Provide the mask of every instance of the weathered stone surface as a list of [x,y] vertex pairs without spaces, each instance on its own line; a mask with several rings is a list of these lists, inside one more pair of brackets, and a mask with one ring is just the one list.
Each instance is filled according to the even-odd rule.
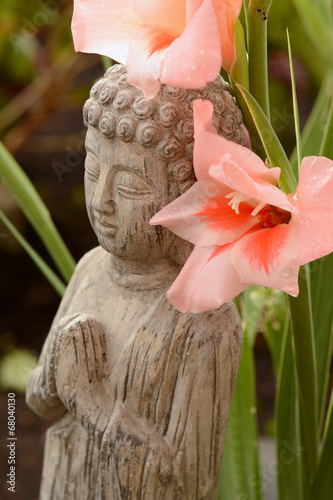
[[[166,294],[190,250],[189,245],[164,228],[149,225],[149,220],[156,212],[189,187],[194,179],[192,161],[193,124],[190,105],[194,96],[207,98],[216,103],[215,123],[230,123],[230,116],[240,124],[237,108],[226,85],[219,80],[202,91],[187,91],[164,86],[153,101],[144,101],[140,92],[127,84],[125,69],[119,65],[94,86],[84,114],[88,127],[85,184],[88,215],[101,245],[82,257],[68,287],[45,343],[38,367],[31,375],[27,392],[28,405],[38,414],[54,421],[47,433],[40,500],[203,499],[215,499],[216,495],[229,410],[241,352],[241,332],[239,319],[233,304],[226,304],[217,310],[199,314],[181,314],[167,301]],[[225,108],[229,114],[222,119]]]

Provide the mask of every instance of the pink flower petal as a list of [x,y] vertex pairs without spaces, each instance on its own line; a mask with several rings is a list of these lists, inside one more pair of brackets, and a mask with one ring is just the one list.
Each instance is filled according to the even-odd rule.
[[212,103],[208,101],[197,100],[193,103],[194,119],[194,135],[195,139],[194,152],[194,166],[196,175],[198,180],[209,178],[208,171],[210,166],[219,163],[221,158],[230,155],[231,160],[236,164],[244,168],[249,175],[259,177],[271,183],[276,184],[280,176],[281,169],[277,168],[268,169],[259,157],[250,150],[231,141],[229,141],[218,135],[212,121],[213,111],[213,107]]
[[297,242],[299,249],[299,259],[300,265],[304,264],[328,254],[333,251],[333,161],[323,157],[305,157],[301,164],[299,183],[297,190],[297,198],[300,214],[299,218],[294,218],[292,222],[294,223]]
[[195,313],[218,308],[223,304],[231,300],[249,286],[241,283],[233,267],[230,257],[230,251],[233,245],[226,245],[222,247],[195,247],[193,251],[182,270],[167,293],[169,301],[182,313],[189,312]]
[[231,254],[232,261],[241,282],[245,284],[255,284],[261,286],[269,287],[284,291],[289,294],[294,296],[298,296],[298,272],[299,268],[298,259],[298,251],[294,234],[291,226],[283,224],[270,229],[265,230],[246,235],[234,243]]
[[[297,208],[291,202],[286,194],[278,188],[260,177],[251,176],[248,172],[247,166],[245,162],[242,164],[246,165],[246,170],[233,161],[233,155],[227,154],[220,160],[219,164],[212,165],[209,170],[210,177],[230,187],[230,192],[237,191],[266,204],[270,204],[291,212],[297,212]],[[245,147],[244,152],[248,151]]]
[[234,37],[234,28],[242,7],[242,0],[213,0],[214,5],[219,23],[219,30],[221,41],[221,46],[223,63],[223,67],[228,70],[229,70],[235,58]]
[[160,86],[159,78],[161,69],[161,64],[167,49],[173,40],[170,36],[156,28],[143,28],[133,41],[131,42],[129,54],[127,60],[127,64],[128,82],[138,88],[143,92],[146,99],[151,99],[158,93]]
[[222,65],[220,42],[217,17],[211,0],[204,0],[199,8],[191,18],[180,37],[174,40],[167,52],[162,63],[160,79],[162,83],[185,88],[200,88],[205,86],[209,82],[214,80],[218,74]]
[[133,11],[128,2],[120,0],[114,0],[111,2],[104,2],[103,6],[96,0],[75,0],[74,5],[74,11],[72,21],[72,30],[75,49],[77,51],[92,53],[96,53],[107,56],[125,65],[127,57],[130,41],[137,36],[142,27],[140,17]]
[[140,17],[142,27],[149,27],[158,28],[164,32],[169,34],[174,37],[178,37],[183,31],[186,25],[186,4],[185,0],[130,0],[124,0],[122,4],[127,4],[127,9],[132,8]]
[[229,204],[230,200],[224,197],[229,193],[230,189],[224,186],[219,185],[213,181],[201,181],[196,183],[186,192],[181,196],[166,206],[151,219],[150,224],[157,225],[162,225],[168,228],[179,236],[197,245],[203,246],[224,245],[237,239],[247,231],[258,223],[259,217],[250,215],[254,207],[244,203],[240,205],[240,212],[237,216]]

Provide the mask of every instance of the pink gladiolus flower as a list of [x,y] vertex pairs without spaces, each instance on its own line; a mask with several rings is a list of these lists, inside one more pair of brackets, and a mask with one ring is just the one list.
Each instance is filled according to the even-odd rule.
[[252,284],[278,289],[294,296],[298,296],[298,272],[301,265],[328,254],[333,250],[333,161],[320,157],[307,157],[302,160],[299,183],[296,193],[287,195],[276,187],[280,174],[280,168],[268,169],[260,158],[246,148],[226,140],[218,135],[212,123],[212,106],[210,102],[194,101],[195,140],[194,155],[194,168],[198,181],[184,194],[165,207],[151,219],[151,223],[166,226],[176,234],[195,244],[195,248],[174,283],[168,291],[168,298],[175,307],[182,312],[198,312],[216,308],[232,299]]
[[127,65],[129,82],[142,90],[147,99],[154,97],[159,90],[160,82],[182,88],[200,88],[216,78],[222,65],[229,70],[235,56],[234,47],[234,27],[240,11],[243,0],[79,0],[74,0],[74,11],[72,23],[72,30],[76,51],[101,54]]

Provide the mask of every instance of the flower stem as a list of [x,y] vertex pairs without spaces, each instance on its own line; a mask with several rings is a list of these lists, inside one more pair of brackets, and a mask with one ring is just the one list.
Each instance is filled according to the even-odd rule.
[[305,265],[301,270],[299,282],[299,295],[297,298],[289,297],[289,302],[291,314],[293,339],[293,353],[296,370],[297,386],[299,398],[299,413],[300,431],[302,450],[302,465],[304,492],[309,492],[315,475],[317,455],[317,396],[316,373],[315,348],[312,316],[308,269]]
[[249,68],[250,92],[259,104],[267,117],[270,121],[269,93],[268,88],[267,48],[267,16],[272,0],[249,0],[247,11],[247,26],[248,44]]

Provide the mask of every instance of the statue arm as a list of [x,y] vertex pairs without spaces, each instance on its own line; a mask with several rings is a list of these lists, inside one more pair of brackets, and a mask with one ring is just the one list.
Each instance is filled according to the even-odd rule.
[[225,432],[227,427],[229,411],[241,353],[241,328],[233,307],[227,306],[222,310],[201,314],[197,316],[188,332],[173,396],[172,406],[168,428],[165,436],[174,457],[174,470],[182,471],[183,477],[179,479],[183,484],[184,491],[188,493],[188,497],[195,497],[206,498],[216,487],[220,471]]
[[77,288],[80,278],[85,271],[89,258],[91,252],[89,252],[79,262],[67,288],[51,327],[50,331],[46,339],[39,359],[38,366],[31,372],[27,386],[26,397],[27,404],[39,415],[44,418],[55,420],[59,418],[66,412],[66,408],[58,395],[56,384],[56,360],[57,338],[59,334],[58,322],[66,315],[72,298]]

